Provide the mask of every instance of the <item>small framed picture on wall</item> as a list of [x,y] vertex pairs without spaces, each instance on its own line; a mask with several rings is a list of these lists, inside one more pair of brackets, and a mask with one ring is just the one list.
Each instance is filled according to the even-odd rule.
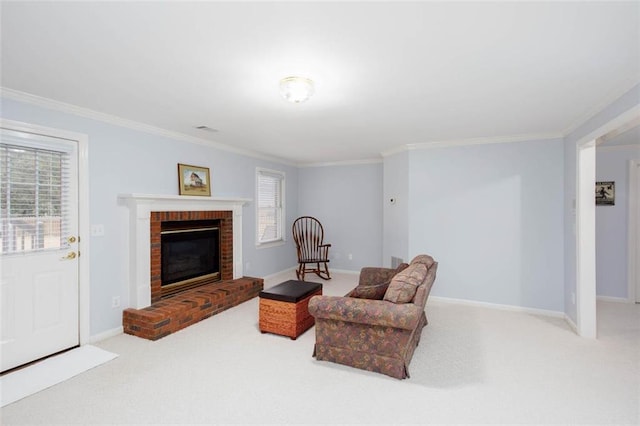
[[211,188],[209,168],[182,164],[178,164],[179,186],[179,195],[211,196]]
[[601,182],[596,182],[595,195],[596,205],[615,205],[615,182],[613,181]]

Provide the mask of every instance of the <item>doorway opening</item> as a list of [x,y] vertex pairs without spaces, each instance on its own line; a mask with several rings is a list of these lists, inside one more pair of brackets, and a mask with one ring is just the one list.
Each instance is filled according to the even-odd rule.
[[596,180],[595,169],[595,151],[597,143],[604,137],[608,137],[614,133],[619,134],[640,123],[640,104],[617,116],[577,141],[576,146],[576,167],[577,171],[576,182],[576,306],[577,332],[581,337],[597,338],[596,297],[595,250],[595,216],[594,185]]

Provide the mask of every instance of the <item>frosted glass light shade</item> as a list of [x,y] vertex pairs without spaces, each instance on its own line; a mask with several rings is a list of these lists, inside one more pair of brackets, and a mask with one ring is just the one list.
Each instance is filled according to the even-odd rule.
[[280,81],[280,92],[284,99],[293,103],[299,103],[307,100],[314,94],[314,88],[313,81],[307,78],[291,76],[284,78]]

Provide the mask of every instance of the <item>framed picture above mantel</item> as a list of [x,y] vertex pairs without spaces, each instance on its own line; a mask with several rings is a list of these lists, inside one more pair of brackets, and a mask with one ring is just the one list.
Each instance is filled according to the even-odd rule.
[[603,181],[601,182],[596,182],[595,195],[596,205],[615,205],[615,181]]
[[209,168],[178,163],[179,191],[179,195],[202,196],[211,196],[211,185]]

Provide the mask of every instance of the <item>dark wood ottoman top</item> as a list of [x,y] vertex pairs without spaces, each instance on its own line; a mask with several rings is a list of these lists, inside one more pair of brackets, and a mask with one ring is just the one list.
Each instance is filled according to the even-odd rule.
[[309,282],[293,280],[289,280],[268,289],[264,290],[259,293],[259,297],[262,298],[287,302],[296,303],[322,288],[322,284],[320,283]]

